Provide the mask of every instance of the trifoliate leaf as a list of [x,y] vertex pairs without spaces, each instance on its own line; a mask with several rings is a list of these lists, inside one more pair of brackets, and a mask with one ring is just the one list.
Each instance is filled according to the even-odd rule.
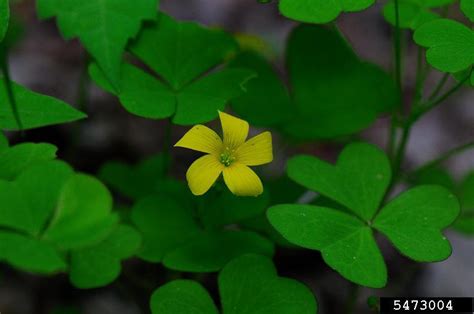
[[253,232],[243,231],[208,231],[195,236],[184,245],[170,252],[164,257],[163,264],[170,269],[189,272],[212,272],[220,270],[226,264],[231,260],[243,254],[252,253],[272,256],[274,252],[273,243],[259,235]]
[[446,72],[453,73],[467,69],[474,63],[474,31],[459,22],[447,19],[439,19],[427,23],[418,28],[414,35],[415,42],[419,45],[427,48],[426,56],[427,60],[432,66],[441,71]]
[[189,208],[183,206],[178,202],[168,196],[162,195],[152,195],[138,201],[133,207],[131,215],[131,219],[134,224],[143,235],[143,244],[141,249],[138,253],[138,256],[147,261],[154,262],[161,262],[166,253],[186,243],[196,236],[201,230],[197,224]]
[[293,158],[288,162],[287,171],[290,178],[309,189],[316,191],[340,203],[353,211],[353,212],[366,221],[371,219],[379,207],[380,203],[384,196],[391,179],[391,170],[390,163],[384,152],[374,146],[364,143],[354,143],[345,147],[339,157],[335,166],[311,156],[298,156]]
[[317,313],[317,305],[314,297],[311,291],[303,284],[295,280],[279,277],[275,267],[269,258],[261,255],[244,255],[232,261],[223,269],[219,275],[219,290],[222,302],[223,313],[228,314],[286,314],[290,313],[309,314]]
[[288,91],[283,83],[273,68],[264,58],[253,52],[245,52],[238,55],[230,64],[231,67],[252,69],[257,75],[257,77],[248,82],[246,86],[246,92],[232,101],[232,107],[235,111],[252,125],[265,126],[272,126],[280,124],[287,120],[291,113],[291,105]]
[[56,158],[56,154],[57,148],[53,145],[45,143],[23,143],[0,151],[0,179],[8,180],[12,180],[18,176],[23,171],[30,166],[38,162],[49,160]]
[[[238,257],[226,265],[219,275],[219,289],[223,314],[287,314],[291,313],[306,314],[317,314],[317,304],[311,291],[304,285],[294,280],[278,276],[274,266],[269,258],[259,255],[248,254]],[[185,314],[189,313],[202,314],[217,314],[218,310],[207,292],[201,285],[195,282],[186,280],[176,280],[165,285],[156,290],[151,299],[152,314]]]
[[461,9],[464,14],[468,17],[471,22],[474,22],[474,0],[461,0]]
[[152,314],[218,314],[218,311],[212,299],[204,287],[197,282],[189,280],[175,280],[162,286],[154,292],[151,298],[150,303]]
[[[399,20],[399,27],[415,30],[422,25],[427,22],[440,18],[441,17],[437,14],[430,9],[440,6],[450,4],[454,0],[439,1],[435,4],[433,1],[415,0],[398,0]],[[391,0],[383,8],[384,19],[394,26],[396,25],[396,18],[395,1]]]
[[[352,50],[346,41],[336,29],[312,25],[303,25],[296,28],[290,36],[287,51],[287,62],[294,105],[292,109],[294,113],[289,122],[284,124],[284,131],[295,138],[306,139],[327,138],[351,134],[367,127],[374,122],[378,115],[395,107],[398,103],[398,94],[394,83],[390,76],[377,66],[361,61]],[[372,88],[377,85],[377,89]]]
[[121,270],[121,260],[131,257],[137,250],[141,243],[141,237],[135,229],[125,225],[119,225],[109,236],[98,244],[94,246],[78,250],[74,250],[71,255],[70,278],[74,286],[85,289],[98,287],[106,285],[110,283],[117,278]]
[[10,16],[9,1],[10,0],[0,0],[0,42],[3,41],[8,29]]
[[[75,121],[86,117],[86,115],[63,102],[57,99],[44,95],[36,93],[22,86],[12,82],[13,86],[13,91],[18,111],[23,129],[31,129],[51,125]],[[18,130],[18,126],[11,108],[11,106],[4,105],[0,107],[0,129],[9,130]],[[4,79],[0,78],[0,103],[5,104],[9,104],[8,94],[4,83]]]
[[217,110],[223,110],[227,102],[244,92],[244,84],[255,75],[252,71],[240,69],[224,69],[205,75],[209,71],[224,62],[225,58],[237,49],[237,45],[231,36],[219,30],[209,29],[194,23],[176,21],[168,16],[161,14],[156,23],[147,25],[133,43],[130,49],[133,54],[151,68],[163,81],[131,65],[124,65],[124,69],[121,79],[121,87],[120,91],[107,83],[105,76],[98,67],[91,66],[90,74],[97,83],[106,90],[118,96],[121,102],[127,110],[142,117],[156,119],[171,117],[174,123],[185,125],[207,122],[214,119],[217,115]]
[[57,208],[53,218],[48,228],[43,235],[44,239],[55,243],[60,247],[64,249],[73,249],[83,247],[97,243],[106,237],[116,225],[118,218],[115,214],[111,213],[112,207],[112,199],[110,193],[102,183],[93,177],[81,174],[76,174],[67,181],[62,188]]
[[25,271],[48,274],[57,272],[63,270],[65,270],[66,266],[64,259],[52,246],[44,242],[18,234],[5,231],[0,231],[0,260],[5,260],[13,266]]
[[270,208],[267,214],[272,225],[290,242],[306,248],[320,251],[326,263],[346,278],[361,285],[377,288],[385,286],[387,278],[387,272],[385,264],[373,236],[371,229],[363,222],[355,217],[333,209],[308,205],[278,205]]
[[459,203],[455,196],[450,192],[444,188],[437,186],[420,186],[403,193],[384,207],[375,219],[373,223],[373,227],[385,234],[397,248],[403,254],[417,261],[431,262],[443,260],[449,257],[451,253],[451,247],[448,240],[442,235],[441,231],[446,228],[454,222],[459,213]]
[[279,7],[281,13],[287,17],[299,21],[310,23],[326,23],[331,21],[338,17],[343,12],[352,12],[361,11],[371,6],[376,0],[280,0]]
[[45,18],[57,17],[57,24],[66,39],[77,37],[95,59],[110,81],[116,88],[120,88],[120,76],[122,55],[129,39],[135,37],[140,29],[142,21],[154,19],[157,14],[157,0],[138,0],[133,2],[125,0],[90,0],[86,1],[66,0],[38,0],[37,4],[39,16]]

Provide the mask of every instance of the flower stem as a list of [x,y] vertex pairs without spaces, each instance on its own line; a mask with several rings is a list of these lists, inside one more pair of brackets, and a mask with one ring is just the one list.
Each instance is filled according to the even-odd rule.
[[20,131],[22,136],[24,135],[23,131],[23,127],[18,110],[15,96],[13,91],[13,87],[10,75],[9,67],[8,62],[8,53],[6,52],[1,54],[0,61],[0,66],[4,77],[3,81],[4,81],[5,88],[11,109],[19,131]]
[[428,100],[432,101],[434,99],[438,96],[450,76],[450,73],[445,73],[436,86],[432,93],[429,97]]

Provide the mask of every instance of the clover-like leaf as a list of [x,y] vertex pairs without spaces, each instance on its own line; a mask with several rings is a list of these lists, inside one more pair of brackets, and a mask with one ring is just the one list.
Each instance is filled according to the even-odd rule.
[[401,253],[417,261],[431,262],[443,260],[447,258],[451,255],[451,247],[448,240],[441,233],[441,231],[451,225],[455,220],[459,213],[459,204],[454,194],[439,186],[431,186],[427,185],[413,188],[397,197],[382,209],[373,222],[373,227],[387,236],[395,246],[399,249]]
[[8,149],[9,145],[9,143],[7,138],[1,131],[0,133],[0,154],[7,149]]
[[9,148],[5,148],[0,151],[0,179],[7,180],[11,180],[15,178],[24,170],[30,166],[38,162],[54,159],[56,155],[57,148],[53,145],[45,143],[23,143]]
[[[440,18],[438,14],[432,11],[432,9],[451,4],[454,0],[398,0],[399,20],[399,28],[407,28],[415,30],[422,25],[427,22]],[[385,19],[394,26],[396,25],[396,18],[395,1],[391,0],[384,6],[383,13]]]
[[365,220],[370,220],[373,216],[379,207],[380,203],[384,196],[391,179],[391,170],[390,163],[384,152],[374,146],[363,143],[356,143],[346,146],[340,155],[335,166],[311,156],[299,156],[295,157],[288,162],[287,171],[290,178],[309,189],[316,191],[336,201],[350,209],[357,215]]
[[[57,124],[75,121],[86,117],[86,115],[61,101],[52,97],[36,93],[18,84],[12,82],[14,95],[19,115],[23,129],[30,129]],[[4,105],[0,107],[0,129],[9,130],[17,130],[19,129],[12,110],[10,106]],[[2,78],[0,80],[0,103],[5,104],[9,103],[8,93]]]
[[244,84],[255,75],[252,71],[241,69],[224,69],[204,75],[208,71],[223,63],[224,59],[238,47],[230,35],[218,30],[206,28],[195,23],[185,22],[179,22],[164,14],[160,14],[158,20],[146,26],[130,47],[130,51],[157,74],[163,80],[157,78],[134,66],[126,64],[121,77],[121,90],[116,89],[107,82],[106,77],[97,67],[92,66],[89,72],[97,84],[106,90],[118,96],[122,104],[129,112],[146,118],[159,119],[171,117],[174,123],[185,125],[207,122],[217,117],[217,110],[222,110],[229,100],[241,94],[244,90]]
[[93,288],[103,286],[108,284],[117,278],[121,270],[121,260],[131,257],[137,250],[142,242],[139,233],[134,229],[125,225],[119,225],[109,236],[98,244],[94,246],[72,251],[71,255],[70,276],[71,281],[77,288]]
[[374,238],[371,229],[362,221],[353,216],[334,209],[309,205],[278,205],[270,208],[267,214],[273,226],[290,242],[306,248],[321,251],[322,256],[326,263],[346,278],[361,285],[377,288],[385,286],[387,279],[387,272],[385,264]]
[[65,0],[38,0],[37,4],[39,16],[45,18],[57,17],[57,23],[63,35],[67,39],[78,37],[89,53],[93,56],[114,86],[120,88],[121,59],[128,40],[135,37],[140,29],[142,21],[155,19],[157,12],[157,0],[139,0],[131,2],[126,0],[91,0],[87,1]]
[[471,22],[474,22],[474,0],[461,0],[460,5],[461,3],[461,9],[466,16],[467,17],[468,17]]
[[416,30],[414,37],[415,42],[419,45],[427,48],[426,56],[427,60],[432,66],[441,71],[446,72],[453,73],[465,70],[472,66],[474,62],[474,32],[466,26],[456,21],[445,19],[439,19],[426,23]]
[[280,0],[279,7],[281,13],[287,17],[299,21],[310,23],[326,23],[331,21],[338,17],[343,12],[352,12],[361,11],[371,6],[376,0]]
[[9,24],[10,15],[9,0],[0,0],[0,43],[4,38],[7,32]]
[[[287,54],[287,62],[294,106],[292,110],[294,114],[282,126],[283,130],[291,136],[301,139],[327,138],[350,134],[367,127],[374,122],[378,115],[390,110],[398,104],[398,94],[393,81],[388,74],[375,65],[361,61],[356,55],[342,36],[335,28],[329,28],[313,25],[303,25],[296,28],[291,35],[288,43]],[[377,89],[372,88],[376,85]]]
[[385,234],[399,250],[403,254],[418,261],[438,261],[446,259],[450,255],[451,249],[449,243],[442,233],[455,219],[459,212],[459,205],[454,195],[443,187],[429,185],[416,187],[403,193],[380,209],[382,200],[385,196],[387,187],[390,182],[391,170],[388,159],[382,151],[372,145],[361,143],[354,143],[344,148],[335,166],[310,156],[298,156],[289,161],[288,172],[290,178],[310,189],[320,193],[331,200],[315,203],[324,204],[328,207],[309,205],[278,205],[270,208],[266,214],[273,226],[291,243],[320,251],[326,263],[346,278],[362,285],[381,288],[386,282],[386,269],[380,252],[374,240],[372,228]]
[[[291,313],[306,314],[317,314],[317,304],[311,292],[306,286],[295,280],[279,277],[273,264],[269,258],[259,255],[248,254],[238,257],[226,265],[219,275],[219,289],[223,314],[287,314]],[[187,313],[204,314],[217,314],[218,310],[207,292],[200,284],[187,280],[176,280],[161,287],[154,292],[151,299],[152,314],[183,314]]]
[[51,241],[63,249],[73,249],[83,247],[97,243],[106,237],[117,223],[118,217],[111,212],[112,208],[112,199],[110,194],[106,187],[98,180],[90,176],[82,174],[76,174],[67,181],[62,188],[57,208],[54,216],[49,226],[43,235],[44,239]]

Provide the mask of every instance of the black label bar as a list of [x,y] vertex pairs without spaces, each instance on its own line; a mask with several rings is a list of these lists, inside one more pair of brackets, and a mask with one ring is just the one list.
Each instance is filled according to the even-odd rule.
[[436,313],[440,314],[449,313],[458,314],[463,313],[470,314],[474,313],[474,298],[446,297],[439,298],[423,297],[405,298],[407,297],[380,297],[380,308],[381,314],[406,313]]

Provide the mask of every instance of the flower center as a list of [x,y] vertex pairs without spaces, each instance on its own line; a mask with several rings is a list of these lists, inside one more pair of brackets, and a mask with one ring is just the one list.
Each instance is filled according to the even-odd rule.
[[220,154],[220,161],[224,166],[229,167],[235,160],[235,156],[234,158],[233,154],[235,150],[231,149],[228,147],[226,147],[224,151]]

